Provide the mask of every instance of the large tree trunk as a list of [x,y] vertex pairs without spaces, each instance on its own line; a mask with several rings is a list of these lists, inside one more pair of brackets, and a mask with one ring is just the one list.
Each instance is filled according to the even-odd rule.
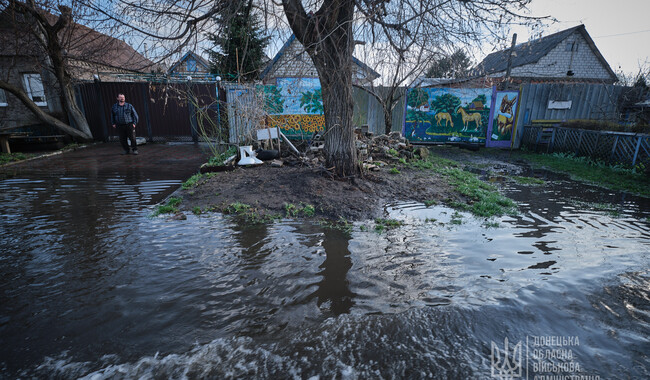
[[9,2],[16,12],[24,14],[31,23],[34,35],[39,39],[45,54],[47,63],[58,81],[64,108],[70,118],[78,128],[77,130],[47,114],[32,102],[21,89],[4,82],[4,88],[12,93],[22,101],[34,114],[41,121],[71,135],[76,139],[86,141],[92,140],[92,134],[85,116],[76,103],[71,78],[66,69],[66,63],[64,55],[65,50],[60,41],[59,33],[72,23],[72,9],[63,5],[58,6],[61,14],[55,24],[51,25],[48,20],[33,1],[23,2],[13,0]]
[[337,175],[341,177],[357,174],[359,171],[353,124],[353,106],[352,87],[350,82],[351,78],[337,73],[334,77],[325,79],[324,75],[320,74],[326,128],[325,137],[325,151],[327,167],[334,167]]
[[333,167],[336,175],[342,178],[360,173],[358,162],[353,124],[352,69],[352,55],[354,44],[352,27],[354,4],[354,0],[333,0],[325,1],[317,13],[308,15],[299,0],[283,0],[283,5],[293,31],[297,39],[302,43],[312,60],[318,72],[321,85],[325,122],[325,147],[326,163],[329,168]]
[[59,84],[64,108],[66,111],[68,116],[76,127],[84,134],[88,136],[89,139],[92,139],[92,133],[85,116],[76,103],[72,81],[69,75],[66,71],[63,65],[64,64],[62,59],[57,61],[53,59],[52,64],[56,78]]
[[311,57],[319,74],[321,85],[326,130],[325,135],[325,152],[327,168],[334,167],[336,175],[343,177],[357,174],[359,172],[353,122],[352,67],[351,30],[347,31],[342,30],[330,34],[321,41],[319,47]]
[[6,90],[18,98],[41,122],[52,126],[80,141],[88,141],[92,140],[92,136],[84,133],[64,123],[45,112],[28,97],[23,90],[0,79],[0,88]]
[[84,114],[77,105],[74,95],[74,91],[71,78],[66,69],[66,63],[63,55],[64,49],[60,42],[58,32],[69,26],[72,21],[71,9],[64,6],[59,6],[61,14],[55,25],[50,28],[45,28],[47,32],[44,37],[47,39],[46,46],[47,53],[55,76],[59,84],[64,107],[69,117],[77,128],[83,133],[92,138],[92,133]]
[[387,105],[383,107],[383,111],[385,126],[385,134],[387,135],[391,133],[392,129],[392,110],[389,105]]

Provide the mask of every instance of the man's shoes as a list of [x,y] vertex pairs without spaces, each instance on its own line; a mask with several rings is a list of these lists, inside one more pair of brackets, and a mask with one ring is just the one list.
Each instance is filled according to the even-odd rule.
[[134,155],[138,155],[139,154],[137,150],[133,150],[132,153]]
[[122,155],[126,155],[130,154],[129,151],[124,151],[120,154]]

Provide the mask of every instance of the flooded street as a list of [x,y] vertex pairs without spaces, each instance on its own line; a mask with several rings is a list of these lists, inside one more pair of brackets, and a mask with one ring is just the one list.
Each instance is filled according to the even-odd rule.
[[[532,380],[535,375],[598,376],[602,378],[650,378],[650,201],[585,185],[541,172],[534,174],[550,180],[543,186],[521,185],[495,177],[506,194],[519,204],[519,214],[487,221],[440,205],[427,208],[421,203],[398,202],[386,206],[387,216],[405,222],[401,227],[377,232],[373,221],[355,223],[350,233],[324,227],[310,221],[283,220],[260,226],[244,226],[221,214],[189,215],[182,222],[151,216],[155,205],[173,192],[202,162],[202,152],[191,146],[144,146],[139,157],[120,157],[103,145],[95,151],[0,169],[0,328],[0,377],[117,378],[320,378],[367,379],[390,378],[482,379],[497,378],[499,368]],[[504,339],[510,342],[511,367],[504,366]],[[154,164],[146,165],[136,160],[147,156]],[[511,351],[519,342],[519,356]]]

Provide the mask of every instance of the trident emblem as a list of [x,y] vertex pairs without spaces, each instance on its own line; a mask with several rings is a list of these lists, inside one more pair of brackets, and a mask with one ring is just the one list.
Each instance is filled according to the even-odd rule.
[[504,340],[504,347],[502,352],[499,348],[492,340],[491,345],[491,376],[506,380],[522,377],[522,342],[520,341],[512,347],[512,352],[510,349],[507,336]]

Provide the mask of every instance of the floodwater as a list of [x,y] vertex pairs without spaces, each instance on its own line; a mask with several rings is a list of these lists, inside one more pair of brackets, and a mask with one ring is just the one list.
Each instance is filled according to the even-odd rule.
[[505,375],[532,379],[539,375],[593,378],[650,378],[650,280],[650,205],[647,199],[609,192],[556,177],[544,186],[526,186],[504,181],[500,186],[520,205],[520,214],[486,221],[445,207],[399,202],[386,206],[387,215],[405,222],[403,227],[377,232],[372,221],[356,223],[350,234],[306,222],[286,220],[263,226],[242,226],[219,214],[176,221],[150,216],[155,205],[171,193],[195,169],[175,170],[96,173],[98,167],[51,171],[34,164],[0,179],[0,373],[1,377],[91,378],[277,378],[320,379],[437,378],[487,379]]

